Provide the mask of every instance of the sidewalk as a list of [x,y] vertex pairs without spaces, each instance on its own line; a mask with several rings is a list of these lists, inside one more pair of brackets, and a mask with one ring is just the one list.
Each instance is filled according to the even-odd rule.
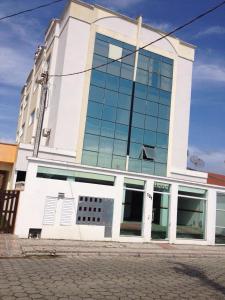
[[0,257],[16,257],[39,256],[51,255],[52,256],[58,256],[62,255],[67,256],[91,255],[106,256],[158,256],[162,255],[167,256],[175,256],[173,257],[181,256],[192,257],[225,256],[225,246],[208,246],[186,245],[175,245],[164,243],[129,243],[107,242],[76,241],[72,240],[48,240],[42,239],[38,240],[34,239],[19,239],[12,235],[4,235],[4,234],[0,236]]

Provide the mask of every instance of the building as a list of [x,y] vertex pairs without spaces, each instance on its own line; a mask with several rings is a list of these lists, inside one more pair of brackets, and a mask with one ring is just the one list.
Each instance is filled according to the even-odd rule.
[[[17,139],[19,145],[18,156],[15,168],[15,178],[19,175],[24,177],[25,187],[21,194],[15,232],[19,237],[38,236],[45,238],[62,238],[92,240],[137,241],[166,241],[172,243],[213,244],[224,241],[225,231],[223,204],[225,200],[225,187],[206,183],[209,176],[205,173],[187,170],[187,154],[192,75],[195,47],[172,36],[160,40],[148,46],[144,46],[164,35],[164,33],[143,23],[141,16],[135,20],[97,5],[90,5],[79,1],[71,0],[66,7],[60,20],[53,20],[46,31],[44,45],[39,47],[35,56],[34,65],[21,94],[21,106],[18,124]],[[42,73],[47,71],[49,75],[47,97],[44,106],[43,121],[40,126],[40,113],[43,103],[40,81]],[[35,138],[37,127],[42,129],[38,156],[33,154],[33,150],[37,145]]]

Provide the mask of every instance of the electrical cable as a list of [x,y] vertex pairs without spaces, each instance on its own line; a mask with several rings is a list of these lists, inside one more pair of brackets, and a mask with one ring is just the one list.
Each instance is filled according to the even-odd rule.
[[39,6],[28,9],[21,11],[19,11],[19,12],[8,15],[5,16],[0,18],[0,21],[13,17],[19,15],[29,12],[43,8],[57,3],[59,2],[66,1],[64,0],[56,0],[51,2],[50,2]]
[[77,75],[91,71],[105,66],[117,61],[120,61],[125,58],[131,55],[136,53],[140,50],[144,49],[149,46],[167,37],[172,35],[174,33],[188,26],[198,20],[211,13],[224,5],[225,5],[225,0],[220,3],[204,12],[188,21],[182,25],[176,28],[168,33],[153,41],[121,57],[117,59],[114,59],[106,63],[93,67],[80,71],[75,72],[71,73],[63,74],[50,74],[49,77],[64,77],[68,76]]

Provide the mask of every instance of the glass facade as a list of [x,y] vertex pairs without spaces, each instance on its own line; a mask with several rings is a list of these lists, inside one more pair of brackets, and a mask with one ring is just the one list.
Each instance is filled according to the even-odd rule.
[[[126,170],[126,157],[129,156],[128,167],[129,171],[146,173],[164,176],[166,176],[167,156],[171,91],[173,67],[173,61],[169,59],[145,50],[140,50],[138,56],[138,60],[136,80],[133,81],[135,55],[133,54],[121,60],[99,68],[92,71],[91,77],[85,133],[82,157],[82,163],[84,164],[108,168]],[[111,58],[110,50],[112,46],[117,48],[122,55],[128,54],[135,50],[135,47],[125,43],[97,33],[96,36],[93,60],[93,66],[97,66],[109,62]],[[152,156],[145,155],[147,149],[151,149]]]

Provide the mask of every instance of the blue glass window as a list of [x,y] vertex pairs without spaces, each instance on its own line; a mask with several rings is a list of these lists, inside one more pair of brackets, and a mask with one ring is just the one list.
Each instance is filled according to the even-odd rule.
[[161,133],[157,133],[157,146],[161,147],[165,147],[166,148],[168,144],[168,135],[166,134]]
[[126,166],[126,157],[116,156],[114,154],[112,161],[112,168],[115,169],[121,170],[125,170]]
[[95,43],[95,47],[94,51],[95,53],[103,56],[108,57],[109,47],[108,43],[101,40],[96,39]]
[[97,86],[105,88],[103,87],[105,87],[106,77],[106,73],[99,71],[95,70],[92,70],[91,82],[92,84]]
[[156,73],[149,73],[149,85],[153,87],[158,88],[160,87],[160,76]]
[[161,65],[161,75],[168,77],[170,77],[171,79],[173,72],[173,66],[170,64],[169,64],[162,62]]
[[163,60],[162,59],[162,56],[155,53],[151,52],[151,56],[154,60],[159,61]]
[[132,81],[121,78],[120,79],[120,83],[119,92],[130,95],[132,94],[133,84],[133,82]]
[[162,176],[166,176],[166,164],[159,163],[155,163],[155,175]]
[[159,89],[153,87],[149,87],[148,92],[147,99],[151,101],[158,102],[159,100]]
[[171,93],[169,92],[164,91],[160,91],[160,98],[159,102],[162,104],[166,105],[170,105]]
[[119,123],[123,124],[128,125],[129,123],[130,112],[128,110],[120,109],[118,107],[117,112],[117,116],[116,121]]
[[149,66],[149,57],[143,55],[139,53],[138,58],[138,68],[145,69],[143,70],[148,70]]
[[107,74],[106,77],[106,88],[112,90],[118,91],[119,87],[119,77],[109,74]]
[[145,121],[145,129],[147,129],[152,131],[156,131],[157,127],[157,118],[150,116],[146,116]]
[[[134,63],[135,55],[133,54],[130,55],[122,59],[122,62],[126,64],[132,65],[133,67]],[[128,55],[129,54],[133,52],[127,49],[123,49],[122,56]]]
[[154,174],[154,165],[155,165],[153,161],[149,161],[143,160],[142,163],[142,172],[148,174]]
[[105,92],[103,91],[106,91],[102,88],[95,86],[91,85],[90,88],[89,96],[89,100],[91,100],[102,103],[104,102],[104,96]]
[[118,107],[122,108],[127,109],[129,110],[131,105],[131,97],[128,95],[123,94],[119,94]]
[[98,135],[100,134],[101,120],[88,117],[87,116],[86,125],[86,133],[88,133]]
[[122,64],[121,67],[121,77],[129,80],[133,80],[133,69],[135,69],[131,66],[126,64]]
[[162,119],[158,119],[158,124],[157,131],[160,132],[164,133],[168,133],[169,129],[169,122],[166,120]]
[[172,79],[162,76],[161,77],[161,89],[167,91],[171,91],[172,87]]
[[136,83],[135,86],[135,96],[139,98],[146,99],[147,95],[147,86],[139,83]]
[[173,64],[173,60],[169,58],[163,56],[162,59],[162,61],[168,64],[174,65]]
[[107,63],[107,58],[103,57],[104,56],[100,56],[96,54],[95,54],[93,58],[93,67],[97,67],[99,68],[96,69],[99,71],[106,72],[106,65],[101,67],[99,67],[98,66],[102,65]]
[[113,154],[124,156],[126,156],[127,150],[127,142],[125,141],[118,140],[114,140],[114,145]]
[[105,90],[105,104],[112,106],[116,106],[115,107],[117,106],[118,98],[118,93],[114,91],[109,90]]
[[104,137],[100,137],[99,150],[99,152],[104,153],[106,153],[111,154],[113,151],[113,139]]
[[136,78],[136,82],[142,83],[143,84],[147,84],[148,82],[148,78],[149,78],[148,74],[150,74],[146,71],[138,68],[137,71]]
[[116,108],[111,106],[104,105],[103,110],[102,118],[103,120],[107,120],[113,122],[115,122],[116,118]]
[[84,150],[82,154],[82,164],[88,164],[86,165],[96,166],[97,164],[97,159],[98,153],[96,152],[86,151]]
[[156,132],[151,131],[147,130],[145,130],[144,133],[144,143],[145,145],[154,146],[156,145]]
[[165,119],[169,119],[170,109],[170,107],[168,106],[163,105],[159,104],[159,117]]
[[137,128],[132,127],[131,132],[131,141],[134,142],[143,144],[144,129],[143,131],[143,129]]
[[98,151],[99,140],[99,136],[89,134],[85,134],[84,140],[84,144],[83,148],[86,150],[94,151]]
[[121,63],[118,61],[113,61],[113,62],[107,65],[107,72],[111,74],[116,76],[120,76]]
[[104,42],[109,42],[110,40],[111,39],[107,36],[103,35],[99,33],[96,33],[96,41],[98,39],[99,40],[106,41]]
[[131,159],[130,157],[129,162],[129,163],[128,167],[129,171],[136,172],[141,172],[141,162],[143,161],[136,159]]
[[111,168],[112,156],[113,155],[103,153],[99,153],[98,157],[98,161],[97,165],[100,167],[107,168]]
[[145,114],[146,112],[146,101],[138,98],[134,98],[134,103],[133,110],[140,113]]
[[146,114],[153,116],[157,116],[158,114],[158,104],[155,102],[151,102],[147,101],[146,112]]
[[88,108],[88,116],[101,119],[102,113],[102,111],[103,105],[99,103],[95,102],[89,101]]
[[133,112],[132,119],[132,125],[133,127],[144,128],[145,122],[145,116],[142,114],[137,113]]
[[110,122],[106,121],[102,121],[101,131],[101,135],[107,137],[112,137],[113,139],[114,135],[115,127],[115,123]]
[[120,124],[116,124],[115,137],[115,138],[123,140],[127,140],[128,138],[128,130],[129,130],[128,126]]
[[151,72],[160,73],[160,62],[158,60],[150,59],[149,64],[149,71]]
[[157,147],[155,151],[156,157],[155,161],[159,162],[166,163],[167,159],[167,149],[158,148]]
[[130,146],[130,150],[129,157],[134,158],[140,159],[143,148],[143,144],[131,143]]

